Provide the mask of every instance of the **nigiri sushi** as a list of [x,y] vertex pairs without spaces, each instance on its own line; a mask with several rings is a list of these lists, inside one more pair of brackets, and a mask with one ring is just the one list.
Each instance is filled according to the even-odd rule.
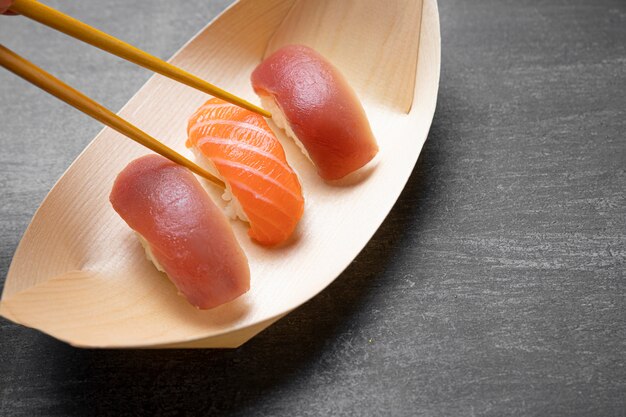
[[314,164],[321,178],[329,181],[338,180],[366,165],[378,153],[378,147],[363,108],[355,93],[338,70],[316,51],[304,45],[289,45],[279,49],[258,65],[251,75],[252,86],[261,99],[263,107],[272,112],[272,120],[290,135]]
[[228,188],[222,198],[231,201],[232,215],[250,223],[249,236],[260,244],[270,246],[285,242],[293,233],[303,213],[304,203],[301,185],[297,176],[288,163],[282,146],[261,116],[216,98],[212,98],[197,110],[189,120],[187,146],[193,150],[202,165],[224,180]]
[[166,273],[182,295],[194,306],[201,309],[210,309],[233,300],[248,291],[250,284],[250,274],[247,260],[235,237],[227,218],[215,204],[191,172],[159,155],[147,155],[131,162],[116,178],[110,196],[110,201],[114,209],[138,235],[150,259],[158,269]]

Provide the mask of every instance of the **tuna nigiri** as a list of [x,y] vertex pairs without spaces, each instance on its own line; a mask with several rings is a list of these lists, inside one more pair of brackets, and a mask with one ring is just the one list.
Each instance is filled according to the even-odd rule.
[[355,93],[338,70],[316,51],[303,45],[290,45],[279,49],[258,65],[251,76],[252,86],[261,99],[264,107],[271,112],[273,121],[291,136],[316,166],[319,174],[324,180],[338,180],[366,165],[378,153],[378,147],[363,108]]
[[250,276],[248,262],[234,235],[227,218],[213,202],[196,178],[186,169],[158,155],[148,155],[132,161],[116,178],[109,198],[114,209],[131,228],[136,231],[149,257],[158,269],[166,273],[178,289],[191,304],[201,309],[209,309],[233,300],[248,291],[250,284]]
[[292,234],[303,213],[304,203],[301,186],[298,177],[287,162],[282,146],[261,116],[213,97],[197,110],[189,120],[187,146],[193,149],[201,164],[223,179],[227,186],[227,190],[223,198],[231,201],[236,215],[250,224],[249,236],[263,245],[275,245],[286,241]]

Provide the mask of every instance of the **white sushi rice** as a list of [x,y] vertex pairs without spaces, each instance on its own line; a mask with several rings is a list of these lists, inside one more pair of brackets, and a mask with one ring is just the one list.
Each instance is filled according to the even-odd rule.
[[311,158],[305,147],[301,142],[291,127],[282,110],[275,101],[273,97],[268,95],[259,95],[261,102],[263,108],[269,111],[272,115],[272,121],[290,137],[296,144],[304,155],[313,163]]
[[151,261],[157,269],[158,270],[165,273],[164,269],[160,264],[155,257],[153,253],[150,245],[148,242],[142,235],[135,231],[135,233],[139,241],[143,247],[145,251],[147,259]]
[[223,209],[226,216],[234,220],[234,219],[238,218],[245,222],[249,222],[249,220],[237,198],[233,195],[231,186],[219,173],[217,169],[210,159],[206,157],[195,146],[191,148],[198,164],[199,165],[224,182],[226,187],[221,197],[224,201],[226,203]]

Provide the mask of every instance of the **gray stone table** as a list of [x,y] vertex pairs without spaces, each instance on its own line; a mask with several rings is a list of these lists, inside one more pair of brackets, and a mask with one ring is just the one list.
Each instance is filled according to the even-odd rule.
[[[438,105],[430,135],[413,175],[387,220],[355,261],[326,291],[237,350],[112,351],[75,349],[35,331],[0,320],[0,416],[262,415],[273,416],[353,415],[374,416],[540,415],[553,416],[626,416],[626,97],[626,1],[618,0],[441,0],[442,74]],[[34,211],[57,178],[100,129],[101,125],[0,69],[0,283],[4,280],[13,252]],[[118,110],[151,75],[146,71],[21,18],[0,17],[0,41],[111,108]],[[50,4],[159,56],[168,57],[226,5],[228,1],[109,0],[105,2],[49,0]]]

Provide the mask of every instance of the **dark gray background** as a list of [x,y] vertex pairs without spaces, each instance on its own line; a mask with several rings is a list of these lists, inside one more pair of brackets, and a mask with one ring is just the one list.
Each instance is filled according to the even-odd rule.
[[[71,415],[195,415],[551,415],[626,416],[626,319],[624,270],[626,255],[626,98],[626,2],[622,0],[441,0],[442,73],[438,107],[426,146],[404,192],[383,226],[353,264],[324,292],[238,350],[110,351],[78,350],[28,329],[0,319],[0,416]],[[34,211],[57,178],[102,126],[0,69],[0,237],[0,276],[4,278],[13,252]],[[146,71],[21,18],[0,18],[0,41],[111,108],[119,109],[151,75]],[[196,0],[86,1],[52,0],[48,3],[162,57],[168,57],[229,2]]]

